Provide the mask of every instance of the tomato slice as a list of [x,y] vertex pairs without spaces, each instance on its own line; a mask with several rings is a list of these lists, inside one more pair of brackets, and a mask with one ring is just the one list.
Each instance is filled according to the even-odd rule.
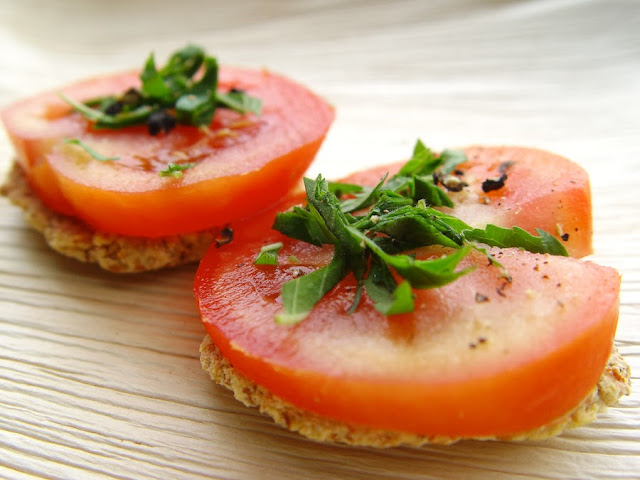
[[[465,149],[469,161],[457,167],[459,179],[469,185],[458,192],[448,192],[455,205],[454,209],[441,208],[447,213],[455,215],[473,227],[482,228],[490,223],[505,227],[518,226],[535,235],[535,228],[544,230],[560,239],[571,256],[582,257],[592,253],[592,223],[590,186],[587,173],[578,165],[563,157],[537,149],[518,147],[483,147],[478,146]],[[397,163],[378,167],[350,175],[344,181],[372,186],[378,183],[385,172],[396,173],[403,163]],[[482,186],[484,180],[500,178],[503,171],[507,176],[502,188],[484,192]]]
[[[331,247],[319,248],[289,239],[271,230],[273,210],[236,225],[235,241],[221,248],[211,248],[202,261],[195,278],[195,294],[204,324],[215,345],[239,372],[297,407],[345,422],[377,428],[431,435],[474,437],[517,434],[549,423],[577,405],[595,385],[608,359],[617,322],[619,299],[619,275],[612,269],[569,258],[533,254],[515,249],[490,250],[510,272],[513,282],[508,284],[495,266],[490,266],[483,255],[474,253],[459,267],[476,266],[475,271],[440,289],[416,291],[416,312],[388,317],[377,312],[366,295],[354,314],[347,314],[357,285],[350,275],[331,291],[302,323],[291,327],[274,324],[274,315],[282,310],[280,292],[283,284],[301,272],[310,271],[329,263],[332,253]],[[466,150],[469,161],[459,166],[468,192],[450,193],[456,205],[453,213],[476,227],[491,223],[503,227],[542,228],[557,234],[557,223],[574,230],[565,244],[572,255],[584,255],[591,250],[591,222],[589,184],[584,171],[566,159],[532,149],[472,147]],[[254,266],[253,261],[262,245],[282,241],[278,267]],[[395,173],[400,163],[353,174],[342,181],[373,185],[387,172]],[[483,193],[481,185],[485,179],[500,176],[500,164],[510,162],[505,188]],[[303,201],[303,194],[292,192],[276,206],[280,211]],[[448,253],[439,246],[417,251],[419,259]]]
[[[165,135],[150,136],[144,127],[134,127],[113,131],[93,129],[87,120],[70,110],[56,93],[47,93],[11,105],[2,112],[2,119],[15,146],[18,160],[25,170],[32,186],[49,207],[62,213],[74,215],[99,230],[126,235],[153,237],[196,231],[223,224],[251,214],[275,202],[297,182],[316,154],[334,117],[333,109],[320,98],[305,88],[281,76],[265,71],[252,71],[233,68],[221,68],[218,87],[223,91],[237,88],[263,100],[261,116],[243,115],[220,108],[208,129],[180,126]],[[78,102],[139,86],[138,72],[128,72],[82,81],[60,91]],[[106,157],[119,157],[117,161],[101,162],[94,159],[82,148],[62,142],[66,138],[76,138]],[[158,174],[170,163],[194,163],[180,178],[164,177]]]
[[[286,238],[275,232],[263,232],[265,236],[210,250],[201,263],[195,279],[195,294],[205,327],[218,348],[239,372],[297,407],[352,424],[427,435],[468,436],[509,435],[539,427],[559,417],[578,404],[597,383],[610,353],[618,315],[619,275],[612,269],[570,258],[533,254],[515,249],[491,250],[514,278],[508,284],[499,270],[477,252],[465,259],[460,268],[474,265],[475,271],[442,288],[416,291],[416,312],[388,317],[377,312],[366,295],[353,315],[346,313],[354,299],[355,281],[349,276],[334,288],[304,321],[294,326],[276,325],[273,316],[281,310],[280,288],[301,271],[313,270],[327,263],[332,249],[315,247]],[[254,266],[253,261],[262,244],[283,241],[278,267]],[[418,250],[418,258],[427,258],[448,252],[441,247]]]

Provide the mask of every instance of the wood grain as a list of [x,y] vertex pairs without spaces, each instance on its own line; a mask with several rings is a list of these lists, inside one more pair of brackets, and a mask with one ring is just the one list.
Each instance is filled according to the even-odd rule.
[[[640,367],[640,171],[640,2],[632,0],[448,1],[288,1],[208,2],[204,0],[157,1],[0,0],[0,105],[83,76],[135,66],[152,48],[160,58],[190,40],[214,50],[222,62],[275,69],[312,87],[336,105],[338,117],[311,171],[331,176],[406,157],[417,136],[434,147],[474,144],[520,144],[548,149],[580,162],[591,174],[595,217],[595,261],[616,267],[623,275],[620,319],[616,343],[631,365],[636,383]],[[204,334],[191,296],[194,266],[148,274],[117,276],[62,258],[48,250],[41,238],[27,227],[19,211],[0,198],[0,478],[280,478],[467,478],[537,478],[570,479],[640,478],[640,395],[636,390],[594,424],[546,442],[502,443],[464,442],[453,446],[378,451],[316,444],[282,430],[211,383],[198,365],[198,345]],[[0,138],[0,172],[8,170],[12,150],[5,135]]]

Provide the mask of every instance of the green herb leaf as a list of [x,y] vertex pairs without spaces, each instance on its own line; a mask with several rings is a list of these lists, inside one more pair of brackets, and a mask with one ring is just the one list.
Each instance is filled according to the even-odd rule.
[[190,90],[192,94],[201,95],[205,94],[208,95],[212,102],[215,102],[216,96],[216,91],[218,87],[218,75],[219,67],[216,59],[212,57],[205,57],[202,63],[204,68],[204,73],[202,77],[199,81],[195,82]]
[[[209,125],[218,106],[232,109],[238,112],[260,114],[262,106],[261,100],[243,92],[235,90],[225,93],[218,93],[218,66],[216,58],[207,56],[202,48],[191,44],[171,55],[165,66],[160,69],[156,67],[155,59],[153,53],[149,55],[140,74],[141,84],[140,91],[131,89],[121,94],[92,99],[84,103],[74,101],[61,94],[62,98],[66,101],[78,112],[94,123],[95,128],[105,128],[116,129],[153,122],[153,115],[159,113],[167,115],[172,121],[171,125],[165,125],[158,129],[149,124],[149,131],[153,135],[162,131],[168,133],[175,125],[173,118],[180,124],[199,126]],[[202,76],[197,75],[202,70]]]
[[387,176],[386,174],[373,189],[367,188],[363,188],[361,192],[355,194],[354,198],[348,199],[341,202],[341,209],[343,213],[348,213],[363,209],[375,203],[379,198],[382,191],[382,188]]
[[360,232],[350,226],[349,221],[341,209],[340,202],[334,194],[330,192],[327,181],[319,175],[315,181],[307,178],[304,179],[305,188],[307,193],[309,204],[315,208],[324,221],[327,229],[335,238],[335,243],[348,255],[353,258],[361,255],[364,250]]
[[391,315],[410,312],[414,310],[414,304],[412,291],[409,282],[405,281],[398,285],[388,268],[385,264],[379,261],[373,261],[368,275],[364,282],[365,289],[368,295],[374,303],[374,306],[377,310],[386,315]]
[[[76,101],[68,97],[61,92],[57,94],[75,110],[80,113],[88,119],[92,121],[99,121],[104,119],[107,115],[101,111],[91,108],[84,104]],[[95,99],[91,101],[100,103],[100,99]]]
[[460,261],[468,254],[470,247],[466,247],[455,250],[452,254],[433,259],[425,260],[417,260],[413,257],[409,255],[389,255],[383,252],[377,252],[380,258],[393,268],[404,278],[409,281],[412,287],[421,289],[439,287],[445,285],[470,272],[473,268],[457,271],[455,269]]
[[272,228],[292,238],[300,240],[318,246],[325,244],[335,243],[335,239],[332,234],[328,231],[324,222],[315,209],[303,209],[299,207],[295,207],[290,211],[277,214]]
[[329,190],[340,199],[344,195],[354,194],[362,192],[366,188],[361,185],[347,183],[337,182],[333,182],[329,181],[328,186]]
[[444,149],[440,154],[441,166],[439,170],[443,175],[447,175],[454,171],[458,165],[467,161],[467,157],[463,150]]
[[439,164],[438,160],[430,149],[425,146],[422,141],[418,139],[414,147],[412,158],[406,163],[403,166],[396,175],[396,177],[401,176],[422,175],[432,173]]
[[454,204],[443,190],[433,183],[433,177],[414,176],[413,190],[412,195],[414,201],[423,200],[428,204],[432,206],[446,206],[452,208]]
[[484,229],[476,229],[466,230],[462,232],[465,240],[479,242],[491,246],[496,246],[502,248],[507,248],[511,247],[522,248],[534,253],[548,253],[553,255],[568,256],[566,249],[557,239],[543,230],[537,229],[538,237],[531,234],[519,227],[513,227],[512,229],[504,228],[490,224]]
[[143,70],[140,76],[142,83],[141,89],[142,93],[155,100],[165,104],[171,102],[172,96],[172,92],[166,84],[157,69],[155,64],[154,55],[150,54],[146,62]]
[[181,164],[169,163],[166,168],[160,171],[158,175],[165,177],[169,176],[171,177],[178,178],[182,177],[183,173],[182,172],[194,166],[196,163],[187,163]]
[[277,242],[272,244],[268,245],[262,247],[258,256],[254,261],[254,265],[277,265],[278,261],[278,253],[283,247],[283,242]]
[[285,283],[282,288],[282,297],[284,312],[276,315],[275,320],[277,323],[291,325],[299,322],[306,318],[318,301],[348,273],[344,256],[336,254],[330,264],[315,271],[296,278]]
[[217,99],[219,103],[240,113],[253,113],[257,115],[261,115],[262,105],[262,101],[259,99],[244,92],[234,91],[226,93],[217,92]]
[[161,70],[161,74],[166,77],[179,76],[183,76],[190,77],[196,74],[204,61],[206,56],[204,51],[201,47],[194,45],[187,45],[187,46],[173,53],[170,57],[166,64]]
[[95,121],[94,126],[96,128],[119,129],[124,127],[142,124],[146,122],[149,116],[157,110],[148,105],[141,105],[136,108],[131,110],[125,111],[116,115],[111,116],[105,114]]
[[207,57],[200,61],[200,64],[204,64],[204,73],[201,79],[192,86],[187,93],[181,95],[176,102],[176,117],[178,122],[189,125],[209,125],[211,122],[216,109],[216,94],[218,78],[218,65],[216,59],[211,57]]
[[63,143],[76,145],[80,147],[86,151],[90,155],[95,159],[102,162],[113,161],[119,160],[120,157],[116,156],[108,157],[100,154],[90,147],[87,144],[80,140],[75,138],[70,139],[65,139]]
[[[328,266],[286,283],[283,288],[284,311],[276,320],[281,323],[295,323],[305,318],[322,296],[348,273],[352,273],[358,283],[349,313],[358,307],[362,294],[365,290],[379,312],[390,315],[414,311],[412,288],[435,288],[443,286],[472,271],[474,267],[459,269],[460,262],[472,248],[482,253],[508,278],[508,273],[498,260],[477,243],[501,247],[519,247],[535,252],[566,255],[566,251],[559,241],[544,231],[538,230],[539,237],[532,235],[517,227],[509,229],[489,225],[484,229],[473,228],[460,219],[436,210],[433,206],[454,206],[447,195],[437,184],[444,175],[448,175],[467,159],[463,151],[446,150],[437,156],[418,140],[411,159],[399,172],[385,183],[386,177],[373,188],[345,183],[329,183],[319,175],[315,180],[304,178],[308,202],[305,208],[296,207],[277,216],[273,228],[285,234],[318,246],[334,244],[334,257]],[[435,258],[420,260],[405,252],[430,245],[438,245],[454,249],[451,253]],[[369,207],[368,213],[355,216],[350,214]],[[397,276],[404,279],[398,283]],[[350,196],[341,200],[342,195]]]
[[432,245],[440,245],[458,248],[463,244],[463,239],[456,229],[447,223],[438,215],[434,215],[435,210],[411,206],[404,206],[386,214],[379,216],[377,222],[368,229],[372,231],[383,233],[396,240],[404,242],[414,248]]
[[215,104],[207,93],[199,95],[191,94],[181,96],[177,101],[175,106],[176,110],[176,120],[180,123],[188,125],[209,125],[215,112]]

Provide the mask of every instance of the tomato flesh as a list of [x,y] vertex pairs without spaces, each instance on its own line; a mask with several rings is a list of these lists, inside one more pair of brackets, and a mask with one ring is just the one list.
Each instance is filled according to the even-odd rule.
[[[619,277],[615,270],[568,258],[533,254],[515,249],[492,250],[514,278],[510,284],[477,252],[468,257],[460,267],[476,265],[475,271],[440,289],[416,291],[416,312],[388,317],[377,312],[366,294],[355,313],[347,315],[355,290],[355,281],[348,277],[330,292],[304,321],[292,327],[276,325],[273,317],[281,310],[280,287],[300,270],[312,270],[328,262],[332,249],[313,247],[266,231],[264,237],[211,250],[202,261],[195,280],[195,292],[204,325],[217,346],[239,372],[296,406],[338,420],[372,427],[431,435],[464,436],[506,435],[521,432],[546,424],[576,406],[595,385],[604,368],[611,349],[618,313]],[[258,267],[252,263],[262,243],[283,241],[278,267]],[[420,259],[447,253],[441,247],[431,247],[418,251]],[[297,263],[289,264],[292,255]]]
[[[582,257],[592,253],[592,233],[591,196],[588,175],[581,167],[563,157],[537,149],[518,147],[470,147],[465,150],[469,161],[458,166],[460,177],[468,186],[459,192],[448,192],[455,205],[455,209],[441,208],[446,212],[454,215],[474,227],[483,228],[489,223],[505,227],[519,226],[534,235],[537,227],[559,238],[571,256]],[[344,181],[374,186],[386,172],[396,173],[403,163],[395,163],[352,174]],[[501,166],[507,176],[503,187],[489,192],[483,192],[482,183],[487,179],[495,179],[501,177]]]
[[[262,115],[242,115],[229,110],[219,109],[207,130],[181,125],[167,134],[150,137],[145,127],[130,127],[116,131],[96,130],[77,113],[70,113],[68,106],[55,94],[49,93],[9,106],[1,115],[16,149],[17,156],[35,190],[49,207],[62,213],[75,215],[99,230],[127,235],[155,237],[201,230],[226,223],[251,214],[275,202],[297,182],[316,154],[334,117],[332,108],[307,89],[285,78],[268,72],[223,68],[220,73],[219,84],[222,90],[239,88],[263,101]],[[120,92],[139,85],[137,73],[129,72],[85,81],[61,90],[68,96],[79,101]],[[62,143],[64,138],[77,138],[105,157],[118,157],[117,161],[101,162],[94,159],[78,146]],[[159,174],[169,163],[194,164],[178,178],[164,177]]]
[[[612,269],[569,258],[537,255],[515,249],[491,250],[514,278],[510,284],[478,253],[471,254],[460,267],[475,265],[475,271],[440,289],[416,291],[416,312],[386,317],[376,311],[366,294],[355,313],[347,315],[356,287],[353,277],[347,277],[324,298],[303,322],[292,327],[276,325],[273,317],[281,311],[280,287],[298,273],[313,270],[329,262],[332,252],[330,247],[319,248],[292,240],[270,230],[275,211],[269,211],[235,227],[235,241],[219,249],[212,247],[201,263],[195,279],[195,294],[205,327],[216,345],[239,372],[296,406],[338,420],[376,428],[453,437],[511,435],[545,425],[575,407],[595,385],[607,362],[617,322],[619,299],[619,275]],[[540,227],[557,235],[556,224],[561,223],[573,232],[564,243],[573,256],[585,255],[591,251],[591,224],[589,182],[583,170],[568,161],[544,152],[528,149],[474,147],[466,150],[469,161],[459,167],[470,192],[450,193],[456,205],[453,213],[474,226],[493,224],[505,227],[517,225],[530,231]],[[252,264],[262,244],[283,241],[278,267],[260,267]],[[353,174],[342,181],[373,185],[387,172],[396,173],[400,163]],[[482,180],[498,176],[501,163],[511,161],[504,189],[483,193]],[[291,192],[275,209],[282,210],[305,199],[301,193]],[[420,259],[447,252],[440,246],[420,250]]]

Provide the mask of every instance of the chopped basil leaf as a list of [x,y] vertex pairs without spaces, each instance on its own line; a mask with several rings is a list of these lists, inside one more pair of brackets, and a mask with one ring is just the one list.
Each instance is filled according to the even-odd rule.
[[283,246],[283,242],[277,242],[272,244],[268,245],[262,247],[258,256],[254,261],[254,265],[277,265],[278,261],[278,252]]
[[335,197],[341,198],[343,195],[354,194],[362,192],[366,188],[361,185],[345,183],[337,182],[328,182],[329,190],[337,196]]
[[412,157],[400,170],[396,176],[426,175],[434,172],[441,162],[430,149],[425,146],[421,140],[417,140],[416,144],[415,144]]
[[[108,116],[100,110],[92,108],[82,103],[74,101],[62,93],[57,94],[66,102],[71,105],[72,108],[80,113],[88,119],[92,121],[99,121]],[[100,103],[100,100],[92,100],[92,102],[96,102]]]
[[194,75],[200,68],[205,59],[206,55],[204,51],[201,47],[194,45],[187,45],[187,46],[173,53],[166,64],[162,69],[162,74],[170,78],[175,76],[176,77],[185,75],[190,77]]
[[282,288],[282,297],[284,312],[275,316],[275,322],[282,324],[294,324],[303,320],[311,311],[318,301],[341,280],[342,280],[348,271],[346,267],[345,256],[336,254],[330,264],[305,275],[296,278],[285,283]]
[[86,151],[90,155],[95,159],[102,162],[113,161],[119,160],[120,157],[115,156],[109,157],[100,154],[90,147],[85,143],[78,139],[74,138],[70,139],[65,139],[63,143],[76,145],[80,147]]
[[298,207],[294,207],[291,211],[277,214],[272,228],[292,238],[304,241],[313,245],[320,246],[324,244],[335,243],[335,239],[327,229],[322,220],[315,209],[305,209]]
[[343,213],[348,213],[353,212],[370,206],[376,202],[380,196],[382,187],[386,179],[387,175],[385,175],[373,189],[364,187],[361,192],[355,194],[353,198],[342,201],[340,207]]
[[176,114],[176,118],[179,123],[190,125],[209,125],[215,112],[215,105],[211,100],[207,93],[199,95],[191,94],[181,96],[176,102],[175,106]]
[[447,175],[454,171],[458,165],[467,161],[466,155],[463,150],[444,149],[440,154],[440,158],[442,165],[439,169],[443,175]]
[[350,222],[346,216],[341,210],[339,201],[335,195],[329,191],[328,184],[320,175],[315,181],[307,178],[304,179],[309,204],[315,208],[322,219],[328,231],[332,234],[335,239],[333,243],[337,246],[349,256],[356,256],[361,255],[364,250],[360,232],[350,226]]
[[154,55],[150,54],[147,60],[140,76],[142,83],[141,90],[144,95],[163,104],[168,104],[171,100],[172,96],[172,92],[165,82],[160,73],[156,68],[155,64]]
[[243,92],[234,91],[236,92],[220,93],[219,91],[216,96],[217,99],[220,104],[240,113],[253,113],[257,115],[261,115],[262,101]]
[[519,227],[513,227],[512,229],[504,228],[489,224],[483,229],[476,229],[466,230],[462,233],[466,241],[476,241],[491,246],[496,246],[502,248],[516,247],[524,249],[534,253],[548,253],[553,255],[568,256],[566,249],[556,238],[543,230],[537,229],[538,237],[531,234]]
[[[314,272],[287,282],[282,289],[284,312],[276,317],[279,323],[293,324],[304,319],[324,294],[350,272],[358,283],[349,313],[357,309],[362,292],[366,291],[377,310],[387,315],[411,312],[414,307],[412,288],[434,288],[443,286],[470,272],[473,268],[458,269],[460,262],[472,248],[481,252],[508,278],[508,273],[500,263],[480,245],[523,248],[533,252],[567,255],[563,245],[547,232],[537,230],[539,236],[532,235],[517,227],[510,229],[489,225],[483,229],[473,228],[460,219],[436,210],[434,206],[454,206],[438,183],[443,175],[448,175],[467,158],[463,151],[445,150],[438,156],[418,141],[412,158],[390,180],[385,176],[374,188],[344,183],[329,183],[319,175],[315,180],[304,178],[308,204],[277,215],[273,228],[288,236],[318,246],[334,244],[334,255],[330,264]],[[433,245],[438,245],[454,249],[450,254],[422,261],[402,252]],[[368,208],[368,213],[356,216],[350,214]]]
[[452,208],[454,205],[445,192],[434,183],[432,176],[414,176],[412,196],[415,201],[423,200],[428,204],[434,206],[444,206]]
[[463,239],[455,228],[443,221],[430,210],[414,206],[405,206],[387,214],[379,216],[377,222],[369,227],[370,231],[384,234],[389,237],[410,244],[412,249],[430,245],[440,245],[458,248],[463,244]]
[[379,261],[373,261],[368,276],[364,282],[365,288],[368,295],[374,303],[374,307],[383,314],[390,315],[410,312],[414,310],[414,304],[412,291],[409,282],[405,281],[398,285],[395,280],[388,267],[383,263]]
[[183,174],[182,172],[194,166],[194,163],[189,163],[181,164],[169,163],[166,168],[160,171],[159,175],[164,177],[168,176],[176,178],[180,178]]
[[[205,126],[210,124],[217,107],[230,108],[242,114],[249,113],[260,114],[262,106],[261,100],[241,91],[218,92],[218,66],[216,58],[207,56],[201,47],[190,45],[172,54],[164,68],[157,69],[153,53],[148,56],[140,75],[141,85],[140,90],[130,89],[119,95],[113,95],[90,100],[84,103],[75,101],[61,94],[62,98],[78,112],[94,123],[94,128],[106,128],[117,129],[129,126],[146,124],[152,115],[164,112],[180,124],[196,126]],[[163,124],[162,128],[149,126],[149,133],[154,135],[163,131],[167,134],[174,125]],[[198,77],[197,73],[202,70],[202,75]]]
[[378,253],[379,257],[410,283],[413,288],[433,288],[443,286],[472,271],[472,269],[467,269],[460,271],[454,271],[458,264],[468,253],[470,247],[469,246],[456,250],[452,254],[434,259],[424,260],[417,260],[413,257],[409,255],[388,255],[380,250]]

